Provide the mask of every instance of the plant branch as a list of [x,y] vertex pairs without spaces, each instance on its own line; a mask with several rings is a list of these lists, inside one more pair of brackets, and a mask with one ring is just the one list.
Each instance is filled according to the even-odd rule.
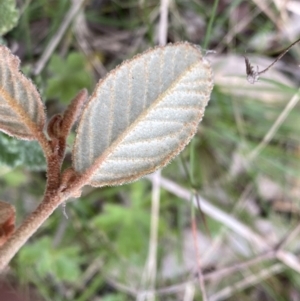
[[2,271],[18,251],[52,213],[65,199],[63,195],[60,192],[60,171],[62,158],[59,157],[58,145],[51,145],[44,134],[41,131],[38,139],[46,156],[47,166],[47,182],[43,200],[38,207],[34,210],[14,233],[10,237],[3,246],[0,247],[0,271]]
[[296,44],[300,41],[300,38],[295,41],[282,52],[268,67],[261,71],[258,70],[258,65],[255,71],[248,58],[244,56],[245,60],[246,68],[247,79],[249,83],[253,84],[258,81],[260,75],[266,72],[278,61]]
[[0,271],[4,269],[9,262],[19,250],[61,203],[67,199],[61,192],[61,176],[60,171],[63,158],[60,154],[59,149],[59,142],[57,139],[50,142],[42,132],[39,132],[38,140],[40,143],[46,157],[47,165],[47,182],[43,200],[38,207],[34,210],[14,233],[10,237],[2,247],[0,247]]
[[42,149],[44,153],[46,160],[48,160],[52,153],[52,149],[51,145],[49,141],[45,135],[42,131],[35,132],[36,138]]
[[18,251],[26,242],[37,230],[43,223],[63,201],[61,197],[53,191],[46,191],[44,199],[38,207],[28,217],[22,224],[10,237],[3,246],[0,247],[0,271],[3,271],[9,262],[14,256]]
[[275,274],[281,273],[285,268],[282,264],[278,263],[270,267],[262,270],[256,274],[254,274],[250,275],[243,279],[229,286],[224,288],[218,292],[211,296],[209,300],[212,301],[224,300],[228,298],[238,291],[240,291],[256,284],[261,283],[261,282]]
[[266,72],[278,61],[289,51],[292,47],[300,41],[300,38],[295,41],[282,52],[268,67],[263,70],[259,72],[259,76],[260,75]]

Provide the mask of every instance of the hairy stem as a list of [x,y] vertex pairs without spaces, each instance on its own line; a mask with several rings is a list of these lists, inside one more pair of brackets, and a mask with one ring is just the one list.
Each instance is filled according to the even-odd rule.
[[33,211],[16,231],[12,235],[0,249],[0,271],[2,271],[18,251],[26,242],[37,230],[43,223],[53,212],[64,200],[59,194],[54,191],[50,191],[46,193],[44,198],[40,205]]
[[43,200],[37,208],[27,218],[21,225],[0,248],[0,271],[3,270],[18,251],[52,213],[66,198],[60,193],[61,176],[60,171],[63,158],[60,154],[58,141],[50,143],[42,131],[38,131],[36,137],[44,152],[47,163],[47,182]]

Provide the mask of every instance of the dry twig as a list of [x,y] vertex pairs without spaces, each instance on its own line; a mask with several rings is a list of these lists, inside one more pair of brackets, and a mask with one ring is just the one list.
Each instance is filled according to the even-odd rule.
[[255,71],[254,68],[251,64],[248,58],[244,56],[245,60],[246,69],[247,79],[249,83],[253,84],[258,81],[261,74],[265,73],[278,61],[296,44],[300,41],[300,38],[295,41],[280,54],[268,67],[261,71],[260,72],[257,65],[257,67]]

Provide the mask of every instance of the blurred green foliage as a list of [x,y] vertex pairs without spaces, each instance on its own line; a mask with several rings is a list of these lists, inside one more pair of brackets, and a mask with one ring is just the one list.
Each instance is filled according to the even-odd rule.
[[126,297],[122,294],[106,294],[102,299],[102,301],[125,301],[126,299]]
[[0,3],[0,36],[4,35],[14,27],[15,27],[18,21],[19,16],[19,12],[16,8],[16,1],[14,0],[1,0]]
[[[128,195],[125,197],[130,202],[126,205],[120,206],[120,204],[115,204],[108,201],[105,202],[103,212],[99,215],[94,216],[91,221],[91,225],[104,234],[109,240],[113,241],[114,247],[123,256],[135,264],[142,265],[147,254],[150,229],[150,210],[149,195],[145,193],[146,183],[142,181],[133,183]],[[164,230],[166,230],[166,225],[165,221],[161,220],[159,229],[160,235],[163,235]]]
[[[27,176],[26,175],[22,169],[15,169],[5,168],[5,166],[1,166],[1,168],[3,171],[2,175],[3,174],[2,178],[5,184],[10,187],[14,187],[17,188],[24,184],[26,185],[27,180]],[[1,176],[1,172],[0,174]]]
[[46,279],[50,275],[61,281],[73,282],[79,279],[81,272],[80,274],[79,262],[80,264],[79,248],[74,246],[65,246],[62,248],[54,247],[51,237],[44,237],[34,242],[26,245],[19,253],[17,259],[20,267],[24,268],[26,271],[26,277],[36,279],[34,278]]
[[86,59],[84,55],[78,52],[70,52],[65,60],[59,56],[55,54],[51,57],[48,68],[50,75],[47,81],[46,97],[59,99],[59,101],[63,103],[67,103],[74,97],[80,89],[85,88],[91,90],[93,83],[93,78],[90,71],[89,71]]
[[6,166],[10,168],[14,168],[20,166],[26,167],[24,168],[37,171],[40,170],[46,170],[46,165],[45,158],[41,148],[36,141],[30,141],[18,140],[7,135],[3,133],[0,133],[0,164]]

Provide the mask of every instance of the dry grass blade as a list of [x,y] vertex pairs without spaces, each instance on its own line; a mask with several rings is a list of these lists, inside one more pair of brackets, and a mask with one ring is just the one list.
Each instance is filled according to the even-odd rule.
[[40,96],[36,88],[31,81],[24,76],[19,70],[19,59],[11,53],[9,49],[3,46],[0,46],[0,129],[10,135],[21,139],[32,140],[37,139],[43,129],[45,122],[45,115],[44,106],[40,98]]
[[35,75],[36,75],[40,74],[57,46],[61,40],[64,34],[68,28],[70,24],[80,9],[84,2],[84,0],[81,0],[77,1],[73,1],[71,6],[62,23],[56,34],[54,35],[49,43],[45,49],[44,52],[37,63],[34,71]]
[[232,285],[225,288],[211,296],[210,295],[209,301],[219,301],[224,300],[230,297],[235,293],[238,291],[240,291],[250,287],[256,284],[260,283],[266,279],[269,278],[275,274],[281,273],[284,269],[283,265],[279,263],[275,264],[269,268],[264,269],[255,275],[254,274],[250,275],[244,279],[241,280]]
[[[270,249],[268,240],[264,239],[258,234],[246,225],[238,220],[234,217],[230,215],[213,205],[212,203],[200,196],[199,197],[202,211],[209,216],[218,221],[250,242],[253,246],[255,248],[260,251]],[[189,202],[191,199],[191,194],[190,192],[174,182],[162,177],[161,180],[161,187],[181,198],[184,200]],[[197,201],[195,197],[191,200],[196,208],[197,206]]]

